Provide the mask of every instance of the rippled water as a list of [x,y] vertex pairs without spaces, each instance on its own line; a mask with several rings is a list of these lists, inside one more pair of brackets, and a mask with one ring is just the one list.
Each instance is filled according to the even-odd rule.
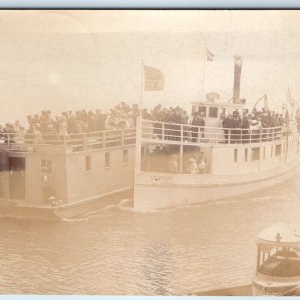
[[300,210],[300,178],[288,184],[250,197],[237,197],[228,202],[221,201],[188,207],[182,207],[151,213],[134,213],[123,200],[118,206],[111,206],[78,219],[66,220],[60,222],[23,219],[16,220],[5,218],[0,219],[0,293],[53,294],[128,294],[159,295],[172,294],[180,295],[238,285],[249,284],[256,265],[256,236],[263,228],[277,222],[297,222]]

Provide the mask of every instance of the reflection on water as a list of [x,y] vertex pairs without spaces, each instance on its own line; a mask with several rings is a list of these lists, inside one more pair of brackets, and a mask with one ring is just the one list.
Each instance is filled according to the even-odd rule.
[[256,265],[256,236],[260,230],[277,222],[297,222],[300,205],[300,180],[250,197],[237,197],[228,202],[222,201],[187,207],[181,207],[150,213],[134,213],[123,200],[118,206],[111,206],[100,211],[91,213],[77,219],[56,222],[21,219],[17,220],[5,218],[0,219],[0,283],[0,293],[55,294],[140,294],[146,295],[191,294],[196,292],[238,285],[249,284]]

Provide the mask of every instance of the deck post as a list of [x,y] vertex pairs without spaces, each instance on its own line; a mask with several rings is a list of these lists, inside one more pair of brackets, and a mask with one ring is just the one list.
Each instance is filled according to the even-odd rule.
[[249,144],[252,144],[252,131],[254,130],[250,129],[249,132]]
[[123,147],[124,143],[124,129],[121,129],[121,144]]
[[104,130],[102,133],[102,147],[105,148],[105,145],[106,135]]
[[165,125],[166,124],[162,123],[162,140],[165,140]]
[[85,151],[86,147],[86,133],[84,133],[83,136],[83,148]]
[[259,142],[261,145],[262,141],[262,129],[260,129],[259,134]]
[[141,150],[142,144],[141,146],[142,132],[142,125],[143,119],[142,121],[142,116],[138,116],[140,117],[137,117],[136,131],[136,143],[135,152],[136,150],[135,157],[135,172],[139,172],[141,169]]
[[274,131],[275,130],[271,130],[269,127],[268,132],[268,141],[272,141],[273,142],[276,138]]
[[258,249],[257,262],[257,272],[260,266],[260,261],[261,249],[260,245],[258,245]]
[[183,125],[181,124],[180,126],[180,130],[181,142],[183,142]]
[[180,174],[184,173],[183,172],[183,146],[181,143],[180,148]]

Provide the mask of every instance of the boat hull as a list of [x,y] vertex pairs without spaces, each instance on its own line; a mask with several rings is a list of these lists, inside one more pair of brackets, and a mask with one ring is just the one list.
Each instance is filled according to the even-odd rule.
[[228,198],[235,196],[251,193],[284,183],[289,180],[295,175],[297,162],[284,165],[280,168],[276,168],[251,174],[231,174],[219,176],[214,176],[206,174],[193,174],[179,175],[137,172],[135,176],[134,195],[134,210],[139,211],[148,211],[182,205],[187,205],[196,204]]
[[253,280],[252,281],[252,295],[255,296],[292,296],[299,295],[300,289],[300,282],[299,277],[295,278],[278,278],[278,280],[275,279],[277,278],[269,278],[265,276],[263,276],[267,278],[261,278],[261,276],[254,276]]
[[15,203],[12,201],[0,203],[1,217],[23,218],[39,219],[48,220],[60,220],[79,217],[85,214],[99,210],[110,205],[118,205],[122,200],[127,199],[126,205],[132,206],[132,197],[133,191],[132,187],[128,187],[121,190],[116,191],[88,199],[84,199],[84,200],[73,203],[54,206],[42,206],[22,205]]

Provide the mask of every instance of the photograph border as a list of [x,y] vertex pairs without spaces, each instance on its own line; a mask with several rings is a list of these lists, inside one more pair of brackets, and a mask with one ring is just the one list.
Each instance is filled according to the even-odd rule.
[[[15,0],[0,0],[0,10],[90,10],[300,10],[300,1],[294,0],[187,0],[154,0],[150,1],[136,0],[69,0],[33,0],[29,1]],[[11,300],[26,300],[33,299],[42,300],[46,299],[61,300],[65,299],[80,300],[98,299],[117,300],[134,299],[139,300],[147,299],[151,300],[158,299],[165,299],[165,296],[116,296],[100,295],[98,296],[92,295],[6,295],[0,295],[0,300],[4,299]],[[170,300],[185,299],[225,299],[232,299],[231,296],[167,296]],[[245,300],[250,298],[245,296],[235,296],[235,299]],[[267,297],[270,299],[286,299],[286,297]],[[264,300],[266,297],[258,296],[256,299]]]

